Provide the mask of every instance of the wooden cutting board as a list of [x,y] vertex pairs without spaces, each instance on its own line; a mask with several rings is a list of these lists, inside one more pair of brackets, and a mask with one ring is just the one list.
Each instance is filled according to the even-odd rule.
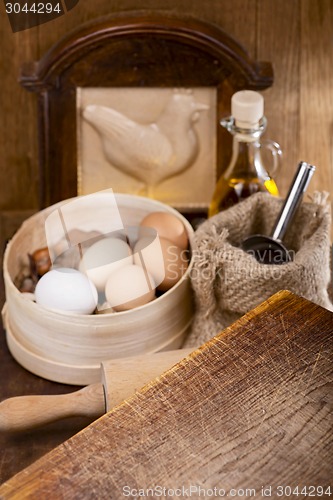
[[143,489],[150,488],[150,497],[159,498],[164,489],[165,499],[178,496],[197,498],[214,493],[219,499],[233,488],[239,497],[249,496],[279,498],[305,498],[319,492],[308,488],[324,487],[324,498],[330,498],[328,486],[332,497],[333,445],[332,439],[333,375],[332,359],[333,313],[284,291],[273,296],[129,399],[4,484],[0,489],[0,498],[35,499],[104,499],[136,498]]

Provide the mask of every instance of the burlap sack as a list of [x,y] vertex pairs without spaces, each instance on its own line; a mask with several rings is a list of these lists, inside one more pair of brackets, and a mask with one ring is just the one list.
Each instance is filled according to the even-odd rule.
[[183,347],[196,347],[205,342],[234,321],[272,295],[282,289],[286,289],[310,300],[326,308],[333,310],[328,294],[328,288],[330,280],[330,226],[331,222],[330,207],[327,201],[327,193],[316,193],[311,203],[303,203],[297,212],[284,238],[284,244],[293,253],[293,261],[287,264],[277,265],[260,264],[251,256],[238,247],[244,238],[254,233],[270,235],[284,200],[260,192],[235,206],[205,221],[195,232],[192,244],[194,262],[191,277],[195,297],[196,309],[192,329]]

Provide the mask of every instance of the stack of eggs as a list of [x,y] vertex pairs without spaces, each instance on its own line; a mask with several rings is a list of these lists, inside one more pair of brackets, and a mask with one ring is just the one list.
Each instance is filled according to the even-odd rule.
[[74,313],[89,314],[99,312],[125,311],[146,304],[175,285],[186,271],[188,264],[188,236],[184,225],[178,217],[166,212],[152,212],[143,219],[137,229],[137,237],[130,243],[131,238],[126,238],[121,234],[99,238],[89,245],[80,246],[81,258],[77,269],[66,267],[55,267],[40,278],[35,289],[35,298],[37,303],[45,307]]

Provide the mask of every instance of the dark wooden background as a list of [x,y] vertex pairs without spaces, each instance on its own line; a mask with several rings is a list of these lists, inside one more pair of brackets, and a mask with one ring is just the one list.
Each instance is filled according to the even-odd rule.
[[277,180],[284,196],[298,161],[302,159],[316,164],[319,168],[310,186],[310,192],[316,189],[332,190],[332,132],[333,98],[332,88],[333,76],[333,0],[327,0],[236,0],[184,0],[180,3],[176,0],[112,0],[81,1],[73,10],[49,23],[13,34],[5,12],[4,2],[0,5],[0,237],[3,242],[30,211],[37,209],[38,200],[37,133],[35,96],[22,89],[17,81],[22,63],[38,59],[60,38],[89,20],[115,12],[139,9],[160,10],[177,13],[185,12],[218,25],[241,43],[254,59],[272,61],[275,73],[275,82],[272,89],[264,91],[266,106],[266,115],[269,121],[266,137],[279,141],[284,151],[283,166]]

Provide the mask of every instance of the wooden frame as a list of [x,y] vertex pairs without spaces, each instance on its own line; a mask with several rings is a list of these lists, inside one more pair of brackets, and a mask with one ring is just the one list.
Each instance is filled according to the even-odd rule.
[[[232,38],[216,26],[187,16],[180,17],[162,13],[130,12],[89,23],[52,47],[38,63],[25,64],[19,81],[25,88],[36,93],[38,98],[40,183],[39,204],[41,208],[77,194],[76,101],[76,88],[84,87],[217,87],[217,118],[228,111],[232,93],[243,88],[258,90],[269,87],[274,82],[271,64],[252,60],[244,49]],[[217,121],[217,164],[222,170],[229,148],[221,148],[221,143],[228,144],[229,138]]]

